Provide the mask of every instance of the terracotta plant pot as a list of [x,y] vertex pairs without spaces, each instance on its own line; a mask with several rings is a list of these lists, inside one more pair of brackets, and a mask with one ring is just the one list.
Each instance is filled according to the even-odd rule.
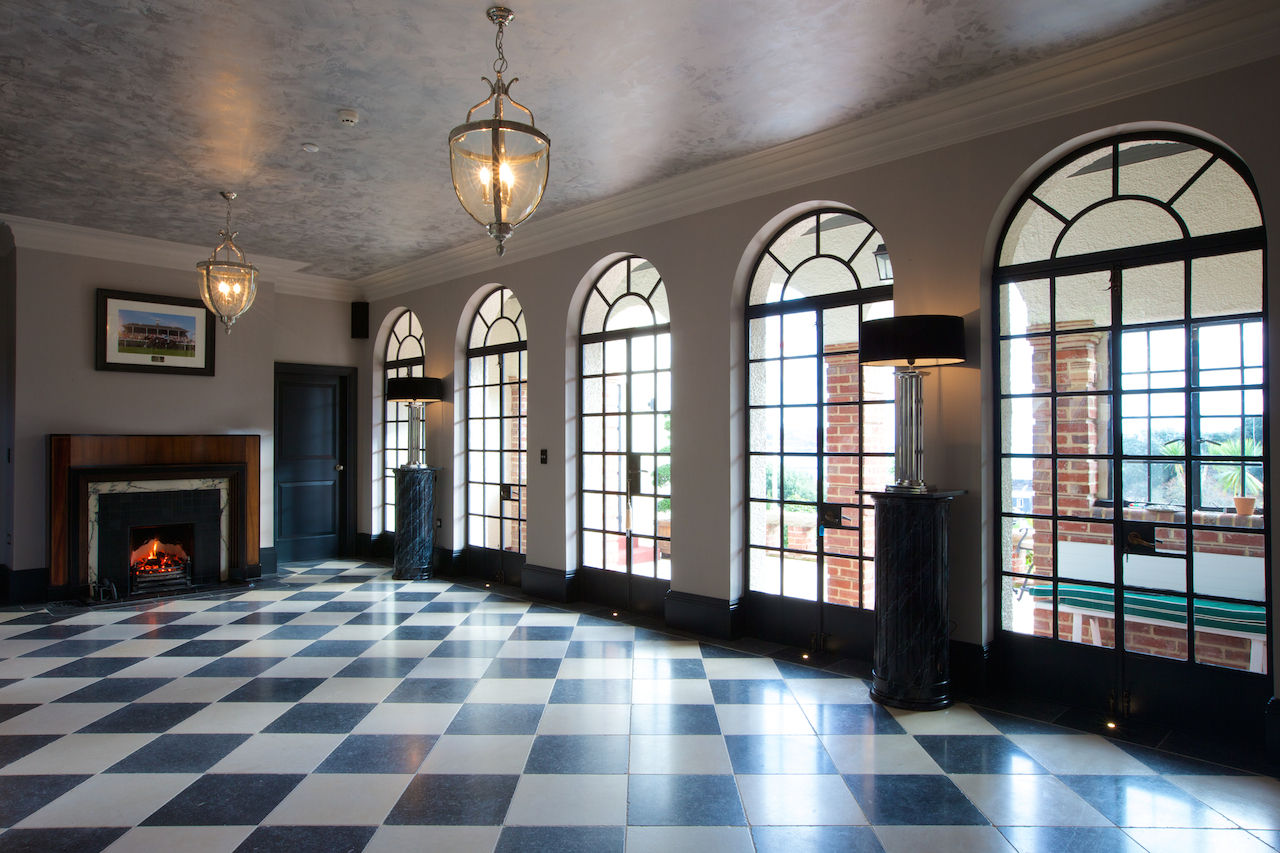
[[1236,514],[1243,516],[1249,516],[1253,514],[1256,502],[1256,498],[1252,496],[1236,496],[1233,498],[1235,506]]

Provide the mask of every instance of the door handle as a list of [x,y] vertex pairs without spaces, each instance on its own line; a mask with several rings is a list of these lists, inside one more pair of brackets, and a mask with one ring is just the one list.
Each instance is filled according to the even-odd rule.
[[342,472],[344,470],[344,466],[340,463],[334,465],[334,470],[338,472]]
[[1135,545],[1154,549],[1161,540],[1149,541],[1145,539],[1136,531],[1131,531],[1128,535],[1127,541],[1131,545]]

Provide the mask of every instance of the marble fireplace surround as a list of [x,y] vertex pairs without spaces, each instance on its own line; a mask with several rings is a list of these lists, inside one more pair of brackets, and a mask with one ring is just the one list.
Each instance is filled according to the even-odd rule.
[[260,575],[259,435],[172,435],[140,436],[50,435],[49,526],[50,594],[89,597],[97,560],[96,507],[98,496],[105,493],[199,489],[218,489],[222,506],[220,575],[224,581]]

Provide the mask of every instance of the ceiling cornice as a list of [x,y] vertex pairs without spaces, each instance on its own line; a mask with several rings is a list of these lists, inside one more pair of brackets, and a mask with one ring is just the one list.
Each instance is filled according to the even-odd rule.
[[[135,263],[190,273],[194,289],[196,262],[208,256],[211,248],[58,223],[0,213],[0,222],[10,226],[17,247],[127,263]],[[250,260],[258,268],[260,281],[272,284],[276,293],[348,302],[360,298],[360,291],[352,282],[299,272],[306,263],[265,256],[253,256]]]
[[[789,188],[1067,114],[1261,60],[1280,52],[1280,5],[1273,0],[1222,0],[1183,15],[1053,58],[880,111],[855,121],[753,154],[742,156],[525,224],[518,231],[507,259],[530,259],[623,232],[686,216]],[[368,299],[384,298],[502,266],[489,239],[475,241],[361,278],[354,283]]]

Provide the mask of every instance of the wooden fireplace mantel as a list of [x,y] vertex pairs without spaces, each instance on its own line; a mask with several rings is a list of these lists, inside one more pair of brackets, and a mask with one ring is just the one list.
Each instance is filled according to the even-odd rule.
[[79,523],[71,485],[73,472],[95,468],[104,468],[218,465],[244,465],[246,486],[243,504],[244,548],[247,568],[259,565],[260,513],[260,435],[94,435],[50,434],[49,440],[49,542],[50,588],[62,588],[83,584],[86,580],[75,576],[76,563],[69,552],[73,540],[71,525]]

